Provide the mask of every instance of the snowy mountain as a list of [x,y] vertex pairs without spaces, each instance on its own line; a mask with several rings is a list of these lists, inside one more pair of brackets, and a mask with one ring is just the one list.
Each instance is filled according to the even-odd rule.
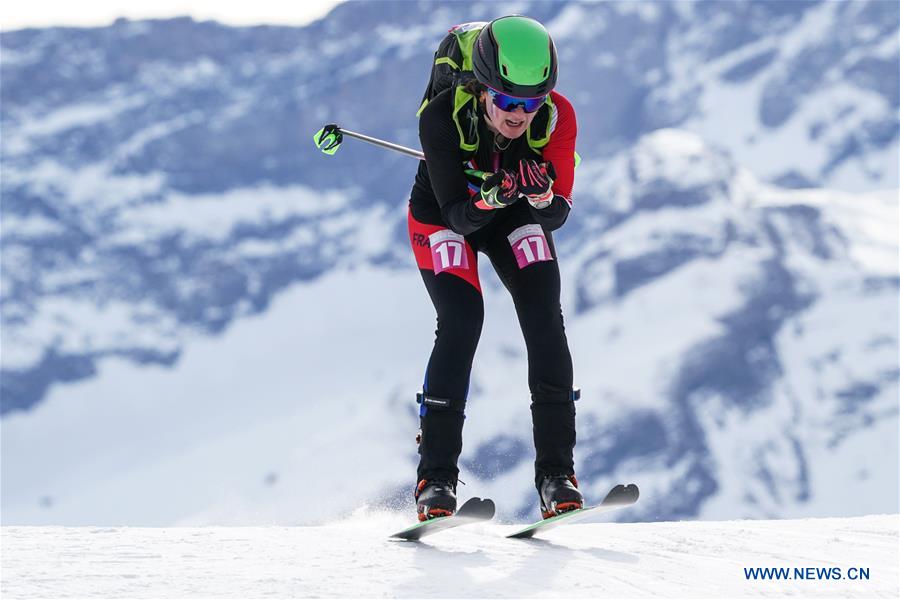
[[[898,187],[900,11],[895,3],[445,3],[346,3],[307,28],[233,28],[183,19],[116,23],[108,28],[24,30],[0,35],[2,86],[2,492],[3,523],[114,524],[309,522],[371,502],[393,506],[408,504],[415,457],[415,398],[430,347],[434,316],[408,249],[404,217],[415,161],[349,140],[334,158],[318,155],[309,138],[326,121],[417,147],[415,114],[436,42],[450,24],[518,11],[545,21],[560,47],[560,90],[571,98],[579,114],[579,151],[585,158],[576,176],[576,210],[558,238],[567,324],[582,398],[579,408],[578,476],[589,497],[601,495],[614,481],[638,481],[645,497],[624,519],[835,516],[897,511],[898,505]],[[524,349],[508,296],[488,268],[483,272],[487,317],[472,384],[463,466],[472,494],[494,496],[506,517],[534,515]],[[336,495],[323,504],[315,498],[324,486]]]
[[3,597],[38,598],[70,596],[89,598],[213,597],[218,598],[277,597],[499,598],[792,597],[891,598],[898,596],[898,520],[896,515],[838,519],[631,524],[577,524],[553,531],[540,540],[526,541],[502,538],[516,529],[508,525],[476,525],[436,535],[421,543],[389,541],[386,536],[404,524],[397,514],[362,512],[344,520],[312,527],[94,528],[4,527]]

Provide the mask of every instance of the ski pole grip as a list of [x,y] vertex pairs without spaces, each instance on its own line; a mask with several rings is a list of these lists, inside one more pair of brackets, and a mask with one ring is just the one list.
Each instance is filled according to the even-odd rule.
[[474,169],[465,169],[465,174],[470,177],[479,181],[484,181],[490,177],[492,173]]

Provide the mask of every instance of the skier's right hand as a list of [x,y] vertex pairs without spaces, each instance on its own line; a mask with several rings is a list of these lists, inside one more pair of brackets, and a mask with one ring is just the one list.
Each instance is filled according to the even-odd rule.
[[519,194],[518,186],[516,178],[516,173],[500,169],[488,177],[482,184],[476,206],[484,210],[488,210],[504,208],[512,204],[518,200]]

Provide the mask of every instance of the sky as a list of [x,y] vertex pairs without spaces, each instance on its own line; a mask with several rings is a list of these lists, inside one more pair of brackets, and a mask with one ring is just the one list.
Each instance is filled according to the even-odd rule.
[[341,0],[304,0],[297,2],[287,2],[283,0],[155,0],[151,1],[141,0],[126,1],[117,0],[28,0],[19,2],[11,1],[0,3],[0,29],[9,30],[31,27],[68,26],[104,26],[123,16],[131,19],[162,18],[189,15],[198,20],[215,20],[232,25],[277,24],[290,25],[303,25],[323,16]]

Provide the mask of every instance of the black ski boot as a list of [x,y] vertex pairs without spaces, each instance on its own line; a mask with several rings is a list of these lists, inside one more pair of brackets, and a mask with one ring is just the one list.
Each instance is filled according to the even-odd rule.
[[424,521],[437,517],[450,516],[454,514],[457,506],[456,489],[456,482],[438,479],[428,480],[422,479],[417,486],[415,496],[419,521]]
[[574,475],[557,474],[544,476],[540,481],[538,487],[542,516],[545,519],[573,510],[582,509],[584,502],[583,496],[579,490],[577,480]]

